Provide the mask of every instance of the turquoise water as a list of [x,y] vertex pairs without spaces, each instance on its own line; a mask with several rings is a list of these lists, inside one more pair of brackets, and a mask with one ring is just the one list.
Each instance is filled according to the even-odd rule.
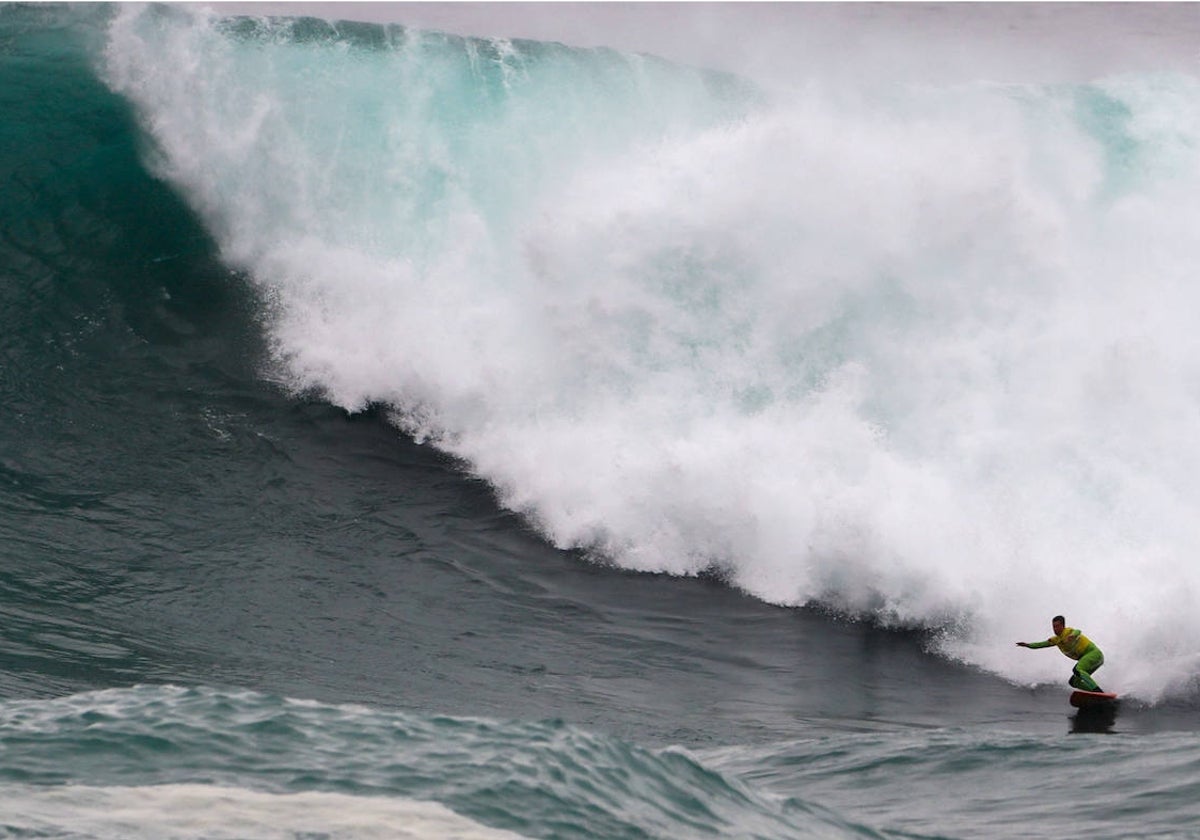
[[[1197,347],[1192,326],[1200,87],[1187,75],[1113,75],[1082,84],[882,84],[852,97],[805,83],[790,89],[628,54],[314,20],[199,17],[178,7],[0,6],[0,546],[0,837],[1200,837],[1194,481]],[[1066,704],[1067,660],[1011,644],[1046,637],[1052,614],[1063,611],[1106,650],[1100,683],[1124,698],[1110,713],[1078,713]]]

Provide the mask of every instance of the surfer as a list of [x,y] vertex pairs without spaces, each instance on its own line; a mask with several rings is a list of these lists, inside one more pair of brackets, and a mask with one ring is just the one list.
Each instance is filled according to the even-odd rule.
[[1044,641],[1031,643],[1017,642],[1017,646],[1035,649],[1055,645],[1067,656],[1076,661],[1072,676],[1067,682],[1073,687],[1084,691],[1101,692],[1100,688],[1091,675],[1096,670],[1104,664],[1104,658],[1100,649],[1077,629],[1065,627],[1065,618],[1059,614],[1052,619],[1053,636]]

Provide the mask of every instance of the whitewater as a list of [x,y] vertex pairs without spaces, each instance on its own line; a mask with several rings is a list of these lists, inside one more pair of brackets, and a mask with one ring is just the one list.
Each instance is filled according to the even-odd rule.
[[1200,410],[1200,348],[1194,328],[1200,84],[1188,74],[1119,75],[1081,84],[876,85],[853,93],[808,79],[787,88],[608,50],[574,51],[554,44],[461,38],[394,27],[365,31],[308,19],[231,19],[183,9],[125,8],[112,23],[104,63],[108,84],[134,102],[151,140],[149,160],[201,213],[229,263],[249,273],[269,301],[270,377],[354,412],[383,405],[401,430],[456,456],[558,547],[587,549],[597,560],[637,571],[711,575],[774,605],[815,605],[889,626],[933,628],[938,651],[1025,684],[1056,679],[1061,663],[1013,649],[1015,639],[1041,638],[1055,612],[1103,639],[1106,682],[1149,701],[1193,688],[1200,640],[1197,502],[1200,447],[1187,443]]

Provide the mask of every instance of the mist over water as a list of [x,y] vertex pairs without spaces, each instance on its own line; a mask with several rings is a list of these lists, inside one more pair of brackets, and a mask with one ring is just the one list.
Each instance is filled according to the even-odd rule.
[[229,19],[187,9],[125,8],[111,25],[103,72],[113,89],[133,101],[151,141],[146,157],[201,213],[230,264],[245,270],[271,302],[264,316],[275,363],[265,374],[352,411],[383,404],[400,428],[458,457],[557,546],[583,548],[620,567],[688,576],[710,571],[758,598],[781,605],[819,604],[884,624],[942,629],[941,651],[1023,683],[1061,678],[1061,662],[1012,648],[1013,640],[1043,638],[1058,611],[1094,638],[1109,658],[1101,682],[1151,700],[1184,688],[1197,667],[1200,445],[1190,443],[1200,407],[1200,341],[1192,324],[1200,250],[1200,81],[1189,73],[1128,73],[1079,82],[844,83],[746,79],[613,51],[298,20]]

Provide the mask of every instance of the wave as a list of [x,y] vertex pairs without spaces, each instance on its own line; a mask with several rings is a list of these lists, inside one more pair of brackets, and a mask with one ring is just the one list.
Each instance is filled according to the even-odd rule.
[[[0,837],[277,837],[328,833],[358,837],[503,838],[626,838],[732,836],[751,838],[929,836],[929,813],[936,814],[936,836],[1027,837],[1029,824],[1085,822],[1092,836],[1126,834],[1133,807],[1141,834],[1169,836],[1195,825],[1197,735],[1181,731],[1100,740],[956,727],[893,727],[859,719],[853,728],[815,727],[799,738],[688,751],[676,747],[649,749],[552,720],[524,721],[418,714],[200,686],[141,685],[33,701],[0,700],[0,791],[5,798]],[[1103,778],[1082,781],[1069,771],[1098,756],[1113,770]],[[1035,791],[1022,782],[1031,770],[1045,779]],[[1149,797],[1154,807],[1130,805]],[[1113,779],[1125,795],[1112,796]]]
[[810,81],[785,92],[632,54],[299,19],[226,18],[181,9],[124,8],[110,24],[103,74],[134,105],[152,146],[146,158],[199,212],[230,264],[246,271],[265,293],[273,376],[297,393],[316,393],[351,412],[383,404],[402,429],[460,458],[558,546],[583,548],[623,568],[688,575],[709,572],[772,604],[817,604],[894,625],[940,629],[939,650],[1024,683],[1058,678],[1059,663],[1012,649],[1014,639],[1048,636],[1048,616],[1063,612],[1107,651],[1106,682],[1152,699],[1182,686],[1197,669],[1199,566],[1192,561],[1200,452],[1188,432],[1200,406],[1200,357],[1192,324],[1200,136],[1200,80],[1186,75],[1119,76],[1079,85],[882,86],[853,96]]
[[253,693],[164,685],[82,693],[49,701],[0,702],[6,760],[0,779],[7,803],[0,834],[79,837],[144,836],[277,836],[353,829],[353,835],[452,837],[681,837],[731,833],[748,838],[878,836],[798,798],[785,812],[778,797],[762,794],[677,748],[648,750],[552,721],[512,723],[492,720],[413,715],[357,706],[335,706]]

